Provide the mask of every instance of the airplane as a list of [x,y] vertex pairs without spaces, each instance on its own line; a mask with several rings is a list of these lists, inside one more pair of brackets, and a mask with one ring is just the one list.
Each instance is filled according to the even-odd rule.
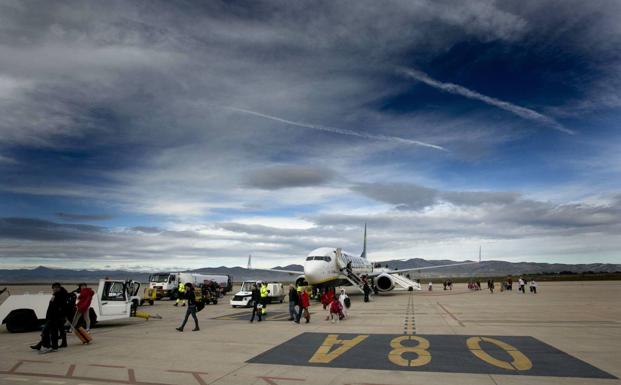
[[[362,293],[365,279],[376,293],[392,291],[397,285],[409,291],[422,289],[419,283],[401,275],[408,272],[480,263],[481,256],[479,248],[479,261],[471,261],[442,265],[402,269],[394,269],[382,268],[380,264],[373,263],[367,259],[367,227],[365,223],[364,234],[364,244],[362,254],[358,256],[343,252],[341,248],[321,247],[310,252],[304,261],[304,273],[298,276],[295,282],[297,286],[311,286],[320,288],[342,286],[356,286]],[[277,269],[266,269],[272,271],[299,275],[300,271]],[[251,268],[251,256],[249,256],[247,268]]]

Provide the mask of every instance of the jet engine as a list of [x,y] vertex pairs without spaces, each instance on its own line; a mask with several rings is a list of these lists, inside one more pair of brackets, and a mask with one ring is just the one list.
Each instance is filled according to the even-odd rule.
[[308,282],[306,280],[304,275],[301,275],[297,277],[295,283],[296,287],[303,286],[308,286]]
[[375,278],[375,285],[380,292],[384,292],[389,291],[394,289],[394,281],[391,275],[389,274],[384,273]]

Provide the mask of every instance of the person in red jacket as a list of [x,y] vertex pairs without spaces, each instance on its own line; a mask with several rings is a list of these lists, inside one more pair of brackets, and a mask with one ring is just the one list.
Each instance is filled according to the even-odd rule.
[[83,317],[86,325],[86,332],[90,331],[90,320],[89,311],[93,296],[95,294],[93,290],[87,287],[86,283],[81,283],[78,288],[79,292],[77,293],[79,294],[78,301],[76,306],[76,310],[71,326],[75,329],[81,316]]
[[299,323],[303,315],[306,320],[306,324],[310,322],[310,314],[308,310],[310,306],[310,299],[308,293],[302,287],[298,287],[299,309],[296,320],[293,322]]

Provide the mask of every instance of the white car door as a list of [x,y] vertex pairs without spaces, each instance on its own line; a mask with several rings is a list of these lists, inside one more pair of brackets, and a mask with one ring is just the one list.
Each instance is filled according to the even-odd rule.
[[105,281],[100,301],[101,307],[101,315],[105,317],[128,315],[127,297],[124,283],[120,281]]

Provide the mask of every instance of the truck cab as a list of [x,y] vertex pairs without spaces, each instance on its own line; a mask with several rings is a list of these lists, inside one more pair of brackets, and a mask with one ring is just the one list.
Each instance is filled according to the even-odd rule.
[[[110,280],[101,279],[99,283],[95,295],[92,299],[89,311],[92,324],[101,321],[117,320],[127,318],[134,315],[141,298],[137,295],[140,288],[140,283],[132,281]],[[47,308],[52,295],[48,293],[40,293],[36,294],[10,295],[0,307],[0,319],[9,332],[24,332],[38,330],[45,322]]]

